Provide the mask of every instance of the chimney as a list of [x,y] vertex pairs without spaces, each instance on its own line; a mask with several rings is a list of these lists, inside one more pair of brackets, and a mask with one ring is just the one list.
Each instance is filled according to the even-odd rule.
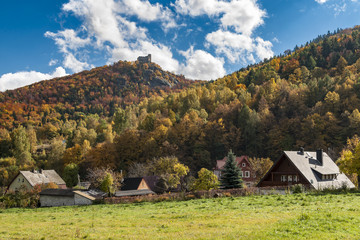
[[304,155],[304,148],[302,147],[300,147],[299,152],[299,153],[297,154]]
[[318,149],[316,152],[316,157],[322,167],[323,164],[323,150],[322,149]]

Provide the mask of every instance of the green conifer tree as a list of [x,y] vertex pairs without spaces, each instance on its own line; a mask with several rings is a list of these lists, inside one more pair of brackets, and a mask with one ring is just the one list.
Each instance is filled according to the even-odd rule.
[[243,183],[240,172],[241,171],[238,167],[236,163],[236,157],[232,151],[231,149],[228,154],[227,159],[222,172],[221,181],[221,187],[224,189],[242,188],[243,187]]

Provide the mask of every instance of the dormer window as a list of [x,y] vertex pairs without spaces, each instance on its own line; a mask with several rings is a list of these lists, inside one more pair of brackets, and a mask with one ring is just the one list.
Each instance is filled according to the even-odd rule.
[[242,163],[242,167],[246,167],[246,163]]

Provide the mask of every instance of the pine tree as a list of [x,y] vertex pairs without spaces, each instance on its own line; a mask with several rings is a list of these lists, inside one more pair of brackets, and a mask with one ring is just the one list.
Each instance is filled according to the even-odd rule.
[[228,154],[227,159],[222,172],[221,181],[221,187],[225,189],[241,188],[243,187],[242,183],[243,183],[240,172],[241,171],[238,167],[235,161],[236,157],[232,151],[231,149]]

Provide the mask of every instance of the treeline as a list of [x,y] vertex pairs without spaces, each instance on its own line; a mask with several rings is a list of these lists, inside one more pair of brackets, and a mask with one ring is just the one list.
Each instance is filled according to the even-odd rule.
[[[58,111],[48,112],[47,121],[33,128],[30,124],[7,131],[3,129],[1,133],[1,145],[7,144],[11,148],[2,158],[9,159],[6,164],[0,164],[10,175],[12,163],[21,168],[33,166],[54,168],[61,172],[65,164],[77,163],[83,171],[89,168],[108,167],[118,170],[122,170],[125,175],[140,171],[153,158],[167,156],[175,156],[194,173],[202,168],[213,169],[217,159],[222,159],[231,148],[237,156],[246,155],[253,157],[269,157],[273,160],[277,159],[282,150],[294,150],[302,146],[306,149],[323,148],[335,159],[348,138],[359,133],[360,121],[360,27],[353,29],[347,29],[304,46],[284,57],[276,57],[258,65],[234,73],[212,82],[199,83],[178,92],[172,92],[149,96],[139,103],[115,108],[113,114],[79,114],[70,119]],[[24,148],[17,145],[18,139],[36,139],[36,145],[47,143],[52,146],[42,151],[32,149],[32,143],[26,145],[30,152],[31,159],[24,162],[20,156],[29,156],[29,154],[19,154]],[[20,133],[25,137],[16,137]]]

